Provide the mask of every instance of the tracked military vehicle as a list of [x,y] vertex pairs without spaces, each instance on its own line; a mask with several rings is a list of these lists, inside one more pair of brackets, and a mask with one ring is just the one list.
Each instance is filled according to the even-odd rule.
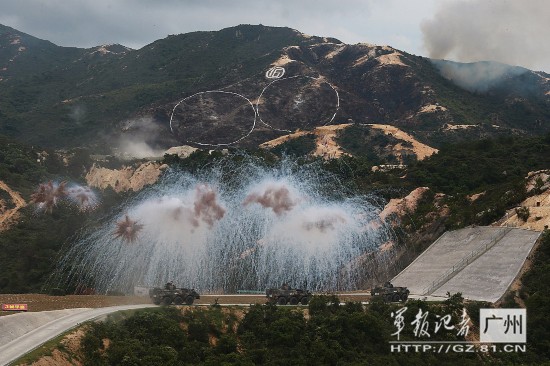
[[293,289],[285,284],[279,288],[266,289],[266,296],[269,303],[275,303],[279,305],[284,305],[288,304],[293,305],[299,305],[297,304],[307,305],[312,295],[310,291],[299,289]]
[[169,282],[165,286],[164,288],[154,288],[149,291],[149,294],[154,304],[159,305],[171,305],[172,303],[176,305],[181,305],[183,304],[192,305],[195,299],[199,299],[200,295],[193,289],[181,288],[177,288],[173,284]]
[[394,287],[390,282],[386,282],[383,286],[378,286],[374,287],[371,291],[371,295],[373,299],[376,298],[382,298],[384,302],[388,303],[393,302],[406,302],[409,294],[409,290],[405,287]]

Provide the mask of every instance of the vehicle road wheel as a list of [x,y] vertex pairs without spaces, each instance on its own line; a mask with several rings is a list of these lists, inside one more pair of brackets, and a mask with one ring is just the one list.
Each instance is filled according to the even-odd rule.
[[298,298],[294,297],[291,297],[289,302],[291,306],[292,305],[298,305],[299,302]]
[[287,302],[285,297],[279,297],[277,303],[279,305],[286,305]]
[[192,305],[194,301],[194,297],[190,295],[186,297],[186,301],[185,301],[187,305]]
[[388,294],[384,296],[384,300],[386,303],[390,303],[392,300],[392,295],[390,294]]
[[301,300],[301,304],[304,305],[308,305],[309,301],[309,298],[307,297],[303,297]]
[[156,305],[160,305],[161,303],[161,299],[157,297],[158,298],[154,298],[153,301],[153,303]]
[[399,294],[398,293],[394,293],[392,297],[392,301],[395,302],[399,302],[401,299]]
[[176,296],[174,299],[174,303],[177,305],[179,305],[183,304],[183,300],[181,296]]
[[162,299],[162,304],[167,306],[171,304],[172,302],[172,298],[168,296],[167,296]]
[[403,303],[407,301],[408,297],[408,293],[406,292],[407,293],[403,293],[401,297],[401,299]]

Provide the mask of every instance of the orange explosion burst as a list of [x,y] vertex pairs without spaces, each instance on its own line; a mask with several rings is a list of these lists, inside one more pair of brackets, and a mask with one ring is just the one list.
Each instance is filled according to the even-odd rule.
[[76,204],[80,211],[86,211],[95,209],[98,205],[98,201],[97,197],[93,191],[88,187],[76,186],[70,189],[69,189],[67,194],[69,198],[72,202]]
[[55,184],[51,180],[47,183],[40,184],[36,192],[31,195],[31,202],[32,202],[38,205],[39,209],[42,209],[50,213],[55,205],[56,205],[58,200],[64,198],[67,194],[66,190],[66,186],[67,182],[61,182],[59,185]]
[[114,233],[115,238],[121,238],[126,241],[131,243],[135,241],[140,230],[141,231],[144,225],[140,224],[136,221],[130,219],[128,215],[125,215],[125,219],[116,223],[117,227]]

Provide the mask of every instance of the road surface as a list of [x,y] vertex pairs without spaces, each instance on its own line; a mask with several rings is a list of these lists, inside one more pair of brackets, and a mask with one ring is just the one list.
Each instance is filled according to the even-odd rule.
[[[153,304],[126,304],[116,306],[92,308],[76,308],[60,310],[20,313],[0,317],[0,366],[7,365],[42,345],[49,340],[84,322],[95,319],[116,311],[153,307]],[[200,301],[195,302],[195,306],[209,306],[217,300],[221,306],[248,306],[255,303],[262,304],[266,302],[265,295],[232,294],[230,295],[202,295]],[[365,292],[338,294],[341,301],[365,301],[370,299],[370,294]],[[81,296],[86,298],[91,296]]]
[[[152,307],[156,306],[151,304],[143,304],[141,305],[126,305],[92,309],[88,308],[80,309],[73,311],[69,314],[53,320],[4,344],[0,345],[0,365],[6,365],[40,346],[47,341],[80,324],[80,323],[94,319],[116,311]],[[0,332],[6,332],[4,328],[12,325],[10,320],[11,316],[0,317]]]

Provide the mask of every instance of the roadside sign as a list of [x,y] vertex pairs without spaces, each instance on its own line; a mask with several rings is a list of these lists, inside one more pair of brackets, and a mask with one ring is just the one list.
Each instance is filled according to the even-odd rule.
[[2,304],[2,311],[28,311],[28,304]]

